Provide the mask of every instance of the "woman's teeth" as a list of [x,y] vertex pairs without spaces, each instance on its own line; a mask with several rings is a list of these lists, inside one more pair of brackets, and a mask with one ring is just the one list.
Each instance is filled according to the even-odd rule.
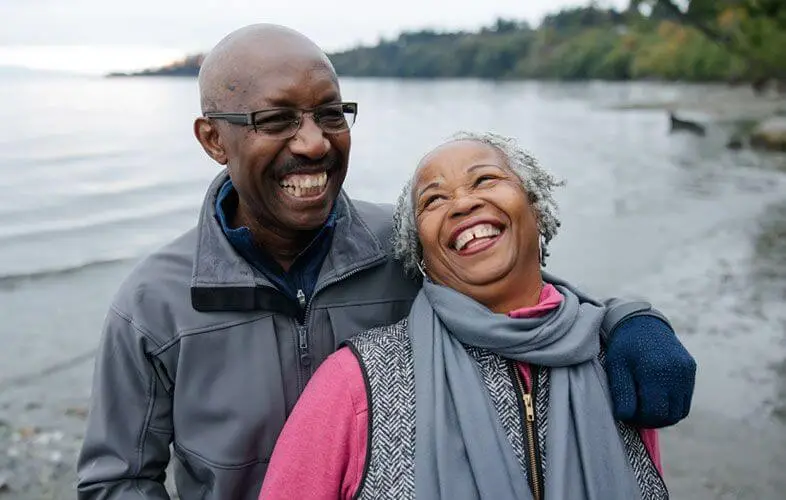
[[484,223],[473,226],[461,232],[456,239],[454,246],[457,251],[461,251],[463,249],[471,242],[476,239],[493,237],[500,234],[502,231],[493,225]]
[[318,174],[294,174],[284,177],[280,182],[280,186],[289,194],[295,197],[310,197],[318,195],[325,189],[328,177],[326,171]]

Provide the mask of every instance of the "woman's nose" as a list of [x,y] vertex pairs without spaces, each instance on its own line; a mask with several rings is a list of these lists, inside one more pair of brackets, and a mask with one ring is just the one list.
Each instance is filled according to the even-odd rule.
[[471,214],[483,206],[483,201],[473,196],[467,195],[457,196],[454,200],[450,208],[450,217],[456,218],[457,217],[463,217]]

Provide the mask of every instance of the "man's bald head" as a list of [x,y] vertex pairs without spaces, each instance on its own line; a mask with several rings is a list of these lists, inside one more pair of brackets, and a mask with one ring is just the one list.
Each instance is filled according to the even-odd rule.
[[199,74],[199,85],[202,111],[241,111],[237,106],[244,106],[246,96],[257,91],[265,73],[285,67],[302,66],[330,71],[337,84],[337,77],[331,63],[323,51],[311,40],[297,31],[279,25],[269,24],[254,24],[239,29],[229,34],[212,49],[202,62]]

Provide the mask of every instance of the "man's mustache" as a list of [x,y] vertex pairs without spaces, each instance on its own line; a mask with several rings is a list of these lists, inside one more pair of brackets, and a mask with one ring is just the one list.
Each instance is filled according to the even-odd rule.
[[340,157],[336,152],[332,150],[323,157],[317,160],[312,160],[302,157],[292,157],[288,159],[276,169],[278,177],[284,177],[291,174],[303,174],[334,170],[340,168]]

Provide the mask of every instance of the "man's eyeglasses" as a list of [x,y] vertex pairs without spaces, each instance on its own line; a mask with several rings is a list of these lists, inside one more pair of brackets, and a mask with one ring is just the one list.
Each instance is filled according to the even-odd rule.
[[304,113],[310,113],[315,123],[327,134],[338,134],[349,130],[354,123],[357,115],[357,102],[340,102],[338,103],[330,103],[307,109],[300,109],[288,107],[282,107],[270,108],[249,113],[238,113],[208,112],[204,113],[205,118],[221,119],[233,124],[252,126],[256,132],[275,139],[288,139],[294,136],[301,127]]

